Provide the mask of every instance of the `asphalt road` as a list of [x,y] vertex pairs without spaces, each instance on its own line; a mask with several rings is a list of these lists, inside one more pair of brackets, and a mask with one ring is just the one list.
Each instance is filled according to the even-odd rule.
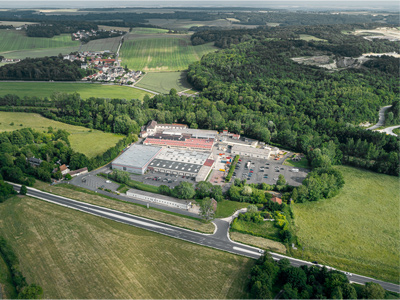
[[[114,210],[86,203],[55,195],[32,188],[28,188],[27,195],[33,197],[52,203],[94,215],[112,220],[179,239],[201,245],[252,258],[257,260],[261,255],[259,252],[261,249],[231,241],[228,236],[229,226],[229,222],[225,220],[219,219],[215,220],[216,229],[213,234],[204,234],[192,231],[166,224]],[[348,277],[351,282],[363,284],[367,282],[375,282],[381,285],[384,289],[399,293],[400,291],[400,286],[395,284],[385,282],[354,274]],[[313,265],[312,263],[274,253],[270,253],[274,260],[279,260],[287,257],[293,266],[309,265]],[[18,192],[21,185],[11,183]]]
[[391,105],[382,107],[381,108],[379,111],[379,118],[378,122],[374,125],[366,129],[369,130],[373,130],[380,127],[384,125],[385,119],[385,114],[386,110],[390,108],[392,106]]

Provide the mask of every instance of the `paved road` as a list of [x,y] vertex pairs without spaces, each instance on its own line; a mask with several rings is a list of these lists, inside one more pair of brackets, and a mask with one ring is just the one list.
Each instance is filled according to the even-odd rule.
[[[192,231],[166,224],[114,210],[86,203],[55,195],[32,188],[28,188],[27,195],[33,197],[52,203],[73,209],[133,226],[197,244],[256,259],[258,259],[261,255],[258,248],[231,241],[228,235],[230,220],[219,219],[215,220],[216,229],[213,234],[204,234]],[[354,274],[348,277],[351,282],[363,284],[367,282],[375,282],[381,285],[384,289],[400,293],[400,286],[395,284],[385,282]],[[293,266],[309,265],[313,265],[312,263],[274,253],[270,253],[274,260],[279,260],[287,257]],[[18,192],[20,185],[11,183]]]
[[381,130],[377,130],[377,131],[385,133],[390,135],[397,136],[399,136],[393,132],[394,129],[399,128],[400,128],[400,125],[395,125],[397,126],[388,127]]
[[385,121],[385,114],[386,110],[388,110],[391,106],[390,104],[389,106],[385,106],[380,109],[379,112],[379,118],[378,122],[374,125],[366,129],[369,130],[373,130],[380,127],[384,125]]

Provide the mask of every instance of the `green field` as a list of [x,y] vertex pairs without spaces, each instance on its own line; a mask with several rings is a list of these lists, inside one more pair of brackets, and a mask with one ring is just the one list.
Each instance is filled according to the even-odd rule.
[[71,41],[71,36],[68,34],[63,34],[52,38],[32,37],[25,36],[24,32],[13,30],[0,30],[0,54],[8,58],[41,57],[46,56],[57,55],[60,53],[67,54],[73,51],[77,51],[79,49],[80,41]]
[[21,97],[27,96],[50,97],[55,92],[60,92],[71,93],[75,92],[79,93],[83,100],[92,97],[106,98],[135,99],[142,99],[146,94],[153,95],[144,91],[130,87],[114,85],[107,85],[84,83],[71,83],[49,82],[0,82],[0,96],[8,94],[15,94]]
[[[59,122],[49,119],[43,117],[38,114],[31,113],[9,112],[0,112],[0,131],[11,131],[28,127],[40,131],[47,131],[50,126],[55,130],[64,129],[70,133],[69,139],[71,146],[75,151],[83,153],[89,157],[93,157],[104,152],[115,145],[123,136],[121,135],[110,133],[105,133],[101,131],[95,130],[90,131],[90,129],[84,127],[71,125]],[[15,125],[10,125],[13,121]],[[23,123],[23,127],[19,125]]]
[[266,238],[277,241],[280,241],[279,232],[280,230],[276,227],[274,226],[274,222],[270,221],[263,221],[262,223],[258,224],[251,221],[240,220],[238,219],[233,223],[232,224],[232,229],[234,229],[242,233],[253,233],[257,236],[265,237]]
[[297,168],[310,168],[308,162],[308,160],[304,157],[299,161],[294,161],[290,158],[288,158],[284,161],[283,165],[285,165]]
[[153,72],[149,73],[146,73],[140,81],[135,85],[140,87],[161,93],[169,93],[170,89],[175,88],[178,92],[186,90],[191,88],[191,85],[187,82],[187,78],[186,76],[187,72]]
[[312,41],[310,40],[316,41],[320,41],[327,42],[327,40],[318,38],[314,36],[305,34],[300,34],[300,39],[307,41]]
[[84,44],[80,47],[80,51],[84,52],[85,51],[103,51],[108,50],[112,52],[117,52],[119,44],[121,38],[119,37],[116,37],[112,38],[100,39],[89,41],[88,43]]
[[168,31],[168,30],[160,28],[152,28],[138,27],[134,27],[136,28],[131,28],[133,29],[129,32],[132,34],[152,34],[167,33]]
[[203,55],[216,50],[216,48],[210,43],[192,47],[189,35],[172,35],[160,34],[156,35],[128,36],[120,50],[120,56],[123,65],[127,65],[130,69],[137,70],[157,72],[162,71],[182,71],[187,69],[190,64],[201,59]]
[[[341,166],[337,167],[343,174],[346,184],[338,196],[327,200],[312,203],[296,204],[293,207],[298,238],[304,249],[304,259],[309,260],[316,260],[321,263],[329,265],[339,269],[398,283],[400,266],[399,257],[400,238],[399,215],[399,178],[350,167]],[[302,252],[298,251],[297,256],[301,258]]]
[[0,226],[0,232],[15,250],[20,261],[21,268],[29,283],[36,282],[44,288],[44,299],[76,298],[81,299],[206,299],[249,298],[245,292],[250,268],[255,264],[253,260],[193,244],[80,212],[27,197],[21,198],[15,197],[0,204],[1,223],[8,226]]
[[17,298],[17,294],[14,286],[12,280],[10,271],[7,265],[1,255],[0,256],[0,289],[2,285],[3,286],[3,290],[2,291],[4,295],[1,299],[15,299]]
[[217,203],[217,209],[215,215],[216,218],[223,218],[228,217],[234,214],[236,210],[238,210],[242,208],[245,208],[249,206],[249,203],[240,202],[227,200],[223,200],[223,201]]
[[195,21],[188,19],[149,19],[150,24],[170,29],[179,30],[186,30],[193,26],[214,26],[231,27],[233,23],[225,19],[221,19],[210,21]]

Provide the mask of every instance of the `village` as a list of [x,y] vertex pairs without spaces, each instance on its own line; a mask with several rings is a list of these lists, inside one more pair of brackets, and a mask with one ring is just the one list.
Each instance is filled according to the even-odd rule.
[[82,77],[82,81],[90,81],[109,82],[130,85],[134,84],[138,80],[143,73],[140,71],[131,71],[127,69],[120,66],[120,60],[116,59],[116,55],[108,50],[95,52],[89,51],[82,52],[66,55],[63,58],[64,60],[68,60],[72,62],[77,61],[81,62],[81,68],[86,70],[87,69],[92,69],[94,73],[83,78]]

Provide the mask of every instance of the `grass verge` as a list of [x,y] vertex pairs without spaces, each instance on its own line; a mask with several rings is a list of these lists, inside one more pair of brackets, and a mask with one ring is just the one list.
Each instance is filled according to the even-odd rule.
[[236,210],[240,210],[239,209],[248,207],[251,204],[247,203],[234,201],[227,200],[223,200],[220,202],[218,202],[216,211],[215,218],[223,218],[228,217],[234,214]]
[[197,298],[211,299],[216,298],[249,298],[245,291],[248,279],[244,274],[248,274],[254,264],[253,260],[193,244],[109,220],[83,213],[28,197],[19,198],[15,197],[0,205],[0,212],[3,217],[2,221],[9,226],[0,226],[0,232],[9,242],[16,252],[28,282],[36,282],[44,288],[44,298],[58,299],[63,298],[93,299],[97,298],[118,299],[129,298],[133,299],[182,298],[186,299]]
[[65,184],[53,186],[39,181],[36,181],[35,188],[73,199],[80,201],[105,207],[140,216],[180,227],[205,233],[213,233],[215,227],[210,223],[204,223],[202,220],[189,217],[153,208],[147,209],[145,206],[123,201],[93,192],[76,186]]
[[250,235],[237,232],[231,232],[230,234],[230,238],[235,241],[250,245],[264,249],[285,254],[286,254],[286,248],[282,243],[264,238]]
[[304,255],[301,250],[294,251],[295,255],[311,261],[315,260],[339,269],[398,283],[400,272],[400,264],[398,253],[400,246],[400,229],[398,225],[400,212],[399,197],[399,191],[400,185],[398,177],[391,176],[345,166],[337,166],[344,176],[345,184],[339,195],[330,199],[314,203],[295,204],[293,208],[297,234],[299,241],[304,248]]

